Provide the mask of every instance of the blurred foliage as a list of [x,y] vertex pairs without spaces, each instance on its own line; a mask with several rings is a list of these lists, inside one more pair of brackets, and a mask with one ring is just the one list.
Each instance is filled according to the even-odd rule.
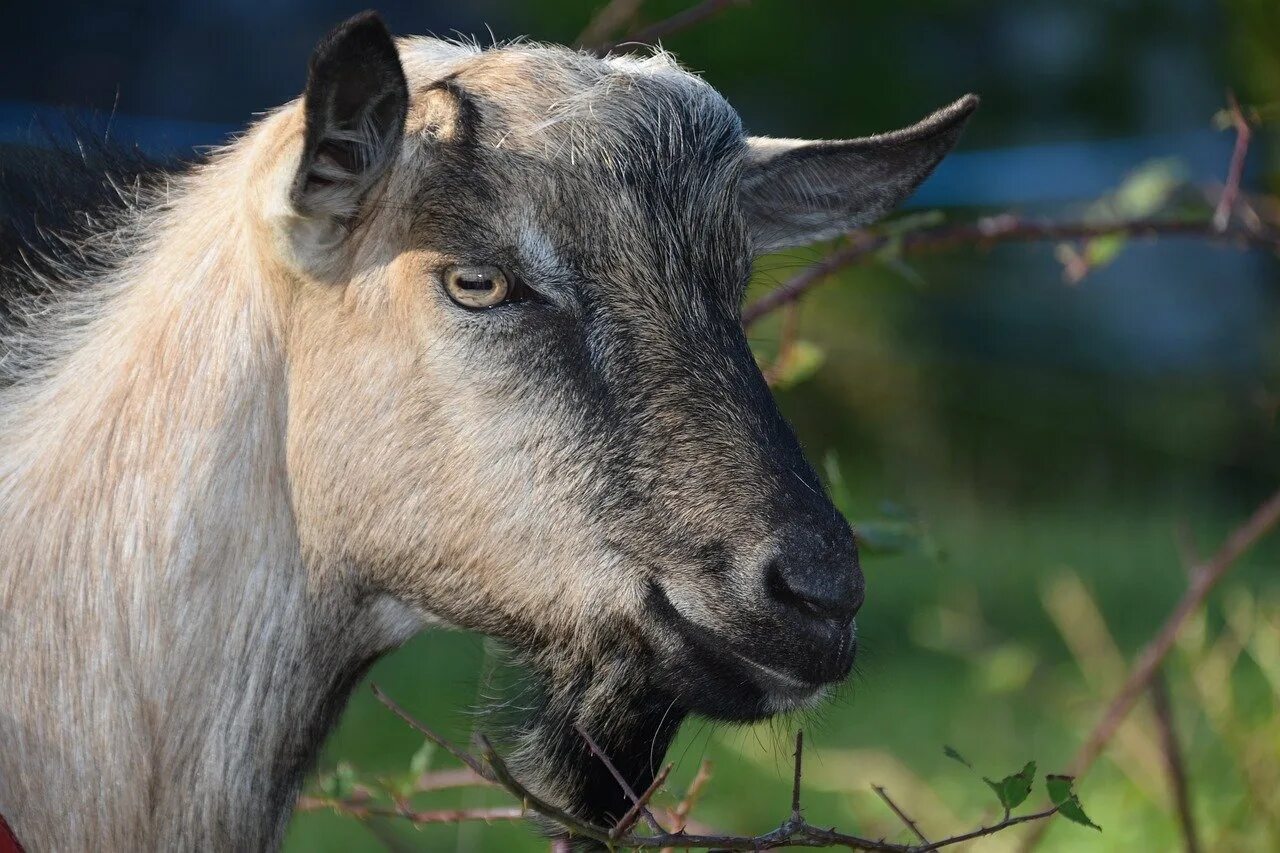
[[[1232,25],[1232,35],[1227,52],[1233,67],[1233,79],[1240,89],[1240,96],[1246,104],[1257,105],[1265,111],[1274,111],[1280,104],[1280,24],[1280,15],[1273,0],[1224,0],[1224,6],[1231,12],[1226,16]],[[1280,174],[1275,167],[1279,150],[1274,136],[1262,143],[1269,148],[1266,173],[1271,192],[1280,192]]]
[[[980,768],[1016,768],[1033,754],[1044,771],[1063,768],[1139,649],[1184,589],[1187,541],[1209,550],[1280,478],[1280,289],[1273,261],[1178,243],[1101,241],[1079,247],[1090,274],[1071,288],[1051,247],[1032,246],[905,260],[889,250],[873,265],[844,272],[800,305],[786,359],[781,313],[753,328],[752,344],[772,371],[780,402],[862,541],[870,598],[859,620],[860,678],[816,716],[742,729],[691,720],[668,756],[678,764],[668,790],[683,791],[705,756],[718,768],[693,816],[712,827],[751,833],[776,826],[788,802],[790,734],[802,724],[810,741],[807,810],[811,819],[909,839],[869,785],[884,785],[931,837],[950,834],[983,808],[996,819],[1004,810],[952,762],[963,753]],[[1280,20],[1274,0],[1132,0],[1096,5],[1047,0],[780,3],[758,0],[667,43],[741,109],[752,132],[836,137],[900,126],[964,91],[981,91],[985,105],[963,143],[971,148],[1207,128],[1230,86],[1248,106],[1280,103]],[[1207,850],[1280,850],[1280,548],[1272,541],[1247,558],[1183,638],[1167,670],[1196,816]],[[1031,795],[1067,802],[1080,790],[1102,834],[1058,820],[1044,838],[1043,850],[1165,850],[1181,845],[1154,721],[1142,705],[1089,775],[1067,791],[1052,777]],[[447,736],[466,742],[487,654],[479,637],[433,631],[377,664],[369,677]],[[289,849],[545,850],[522,825],[407,826],[307,812],[290,828]],[[320,761],[323,785],[341,785],[343,760],[367,775],[395,779],[423,764],[419,739],[360,690]],[[1143,164],[1108,198],[1083,200],[1071,213],[1114,218],[1203,204],[1169,160]],[[535,4],[489,1],[514,31],[560,42],[573,39],[601,0],[548,0]],[[828,249],[816,247],[760,259],[752,295],[780,283]],[[504,804],[497,792],[469,788],[420,796],[423,808]],[[1251,173],[1277,184],[1275,133],[1267,130],[1250,156]],[[641,14],[649,22],[687,4],[681,0],[652,0]],[[1017,839],[991,838],[979,850],[1015,850]],[[905,232],[923,220],[912,212],[894,226]]]
[[[1176,158],[1159,158],[1142,164],[1130,173],[1115,191],[1090,204],[1083,214],[1083,221],[1093,225],[1147,219],[1162,213],[1185,182],[1185,168]],[[1091,238],[1080,247],[1069,244],[1059,244],[1054,255],[1064,264],[1064,276],[1069,283],[1078,283],[1088,275],[1113,262],[1131,239],[1120,233]]]

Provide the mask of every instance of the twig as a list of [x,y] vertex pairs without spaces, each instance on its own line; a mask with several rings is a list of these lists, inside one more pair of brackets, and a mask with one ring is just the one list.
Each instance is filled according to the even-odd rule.
[[376,698],[409,725],[434,743],[448,752],[482,778],[493,780],[492,776],[476,758],[421,723],[414,718],[400,706],[392,700],[375,684],[371,684],[371,690]]
[[1188,581],[1193,577],[1195,568],[1201,563],[1203,558],[1199,551],[1193,531],[1184,517],[1176,523],[1174,529],[1174,540]]
[[[1260,505],[1246,521],[1233,530],[1216,553],[1194,570],[1188,588],[1154,638],[1143,648],[1129,674],[1087,739],[1078,750],[1069,765],[1068,775],[1080,778],[1087,772],[1113,737],[1143,692],[1147,689],[1176,640],[1187,619],[1201,607],[1210,592],[1240,557],[1280,522],[1280,490]],[[1027,851],[1036,845],[1044,832],[1040,827],[1024,840],[1023,849]]]
[[575,40],[575,44],[581,48],[594,49],[607,43],[609,38],[631,20],[646,0],[611,0],[596,13]]
[[360,819],[379,817],[404,819],[416,824],[443,823],[455,823],[471,821],[520,820],[528,815],[523,808],[513,806],[428,810],[418,811],[407,809],[355,803],[344,799],[305,796],[298,799],[296,809],[303,812],[330,809],[336,812]]
[[[997,833],[1017,825],[1046,818],[1056,813],[1056,806],[1033,814],[1013,817],[949,838],[920,845],[899,844],[880,839],[865,838],[815,826],[801,818],[799,788],[802,775],[802,736],[798,734],[791,815],[775,830],[754,836],[738,836],[659,831],[656,835],[613,835],[613,831],[578,818],[535,794],[517,780],[484,734],[476,734],[476,741],[482,753],[479,757],[463,752],[467,766],[474,764],[486,767],[482,775],[492,779],[519,800],[525,810],[532,811],[560,826],[568,837],[553,841],[553,850],[563,850],[575,837],[592,840],[610,848],[675,849],[708,848],[733,851],[756,851],[790,847],[840,847],[872,853],[926,853]],[[383,695],[381,699],[417,730],[437,741],[441,740],[425,726],[410,717]],[[375,814],[406,817],[405,810],[378,809]],[[658,789],[655,783],[637,801],[640,806]],[[666,778],[665,769],[659,778]]]
[[1245,161],[1251,140],[1252,132],[1248,121],[1244,115],[1234,93],[1228,91],[1227,96],[1229,113],[1236,133],[1236,138],[1225,184],[1213,218],[1213,227],[1219,232],[1226,231],[1240,191]]
[[971,832],[955,836],[937,842],[910,849],[915,853],[925,853],[991,835],[1017,825],[1044,820],[1058,812],[1058,806],[1053,806],[1038,812],[1022,816],[1007,818],[989,827],[982,827]]
[[[703,789],[712,777],[712,763],[705,758],[700,764],[697,772],[686,790],[684,795],[671,812],[671,820],[674,833],[681,833],[688,825],[690,813],[697,803]],[[671,853],[671,848],[664,847],[661,853]]]
[[1186,592],[1157,634],[1142,651],[1124,683],[1086,741],[1073,758],[1068,774],[1078,777],[1088,770],[1130,711],[1138,698],[1147,687],[1174,643],[1185,621],[1200,608],[1207,596],[1237,560],[1280,521],[1280,491],[1266,501],[1241,525],[1233,531],[1216,554],[1196,570]]
[[1280,252],[1280,232],[1229,228],[1218,232],[1210,222],[1198,220],[1140,220],[1101,224],[1072,222],[1064,223],[1027,220],[1010,213],[961,224],[933,226],[897,235],[856,232],[850,244],[836,251],[746,307],[742,316],[743,325],[748,328],[762,317],[799,298],[837,272],[876,259],[877,253],[893,244],[897,252],[904,256],[930,253],[968,245],[984,248],[1002,243],[1081,240],[1110,235],[1123,235],[1136,238],[1167,236],[1193,237],[1216,243]]
[[683,830],[685,821],[697,803],[703,789],[712,777],[712,763],[708,760],[704,759],[680,802],[676,806],[672,813],[676,822],[675,831]]
[[413,793],[426,793],[454,788],[493,785],[492,781],[481,776],[470,768],[454,769],[424,772],[416,782]]
[[617,823],[610,833],[613,838],[619,838],[626,834],[635,823],[642,812],[647,810],[648,803],[665,782],[673,768],[673,764],[668,763],[655,777],[649,786],[632,806]]
[[890,798],[883,786],[873,785],[875,791],[885,803],[894,813],[921,841],[924,845],[929,845],[930,841],[922,832],[916,823]]
[[794,755],[794,773],[791,806],[791,821],[799,822],[803,821],[801,803],[802,764],[803,746],[803,730],[798,730],[796,736],[796,745]]
[[631,32],[620,41],[598,46],[597,53],[606,54],[613,50],[633,44],[651,44],[699,24],[735,5],[746,5],[751,0],[704,0],[667,18]]
[[651,828],[658,833],[665,833],[665,829],[658,822],[643,800],[638,796],[618,769],[585,729],[575,723],[574,728],[586,743],[589,749],[605,766],[631,802],[634,808],[638,808]]
[[488,764],[491,774],[497,782],[518,798],[522,803],[564,827],[571,835],[575,834],[604,843],[612,842],[607,830],[582,821],[565,811],[543,799],[526,788],[514,777],[485,735],[477,733],[476,740],[482,749],[481,759]]
[[[689,824],[689,813],[693,811],[705,787],[712,778],[712,763],[703,757],[703,763],[698,764],[698,771],[689,785],[685,790],[685,794],[671,811],[672,833],[681,834]],[[664,847],[661,853],[672,853],[672,848]]]
[[1160,731],[1160,739],[1183,837],[1186,853],[1199,853],[1201,848],[1195,826],[1186,771],[1177,737],[1167,682],[1163,674],[1158,672],[1150,686],[1151,699]]

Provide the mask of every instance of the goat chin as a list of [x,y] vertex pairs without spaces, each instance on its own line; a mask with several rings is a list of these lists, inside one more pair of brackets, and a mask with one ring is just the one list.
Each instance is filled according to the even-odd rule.
[[[556,672],[522,660],[523,668],[537,675],[521,689],[518,699],[486,710],[499,735],[498,746],[515,778],[532,792],[585,821],[609,828],[630,808],[631,802],[609,767],[592,749],[584,732],[634,791],[643,791],[652,782],[670,744],[687,714],[666,692],[636,678],[634,669],[619,662],[592,665],[576,673]],[[563,831],[548,822],[540,821],[546,832]],[[525,712],[513,718],[510,708],[519,705]]]

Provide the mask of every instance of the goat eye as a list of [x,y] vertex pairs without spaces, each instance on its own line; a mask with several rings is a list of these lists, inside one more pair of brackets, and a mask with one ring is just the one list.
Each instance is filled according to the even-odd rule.
[[514,293],[509,278],[501,269],[491,266],[466,266],[464,267],[452,267],[445,271],[444,280],[445,289],[451,299],[457,304],[465,308],[476,310],[494,307],[510,299]]

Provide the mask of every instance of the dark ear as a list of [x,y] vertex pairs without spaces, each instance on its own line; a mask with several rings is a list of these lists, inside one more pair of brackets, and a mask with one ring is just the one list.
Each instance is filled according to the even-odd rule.
[[393,41],[381,18],[374,12],[363,12],[342,23],[319,43],[312,55],[305,97],[305,140],[301,159],[289,196],[296,210],[305,217],[326,218],[337,224],[344,224],[356,215],[361,201],[391,164],[402,139],[408,103],[406,79]]
[[953,146],[979,101],[970,94],[911,127],[877,136],[841,141],[786,140],[755,137],[748,139],[748,160],[741,184],[741,200],[757,254],[825,239],[875,221],[911,195]]

